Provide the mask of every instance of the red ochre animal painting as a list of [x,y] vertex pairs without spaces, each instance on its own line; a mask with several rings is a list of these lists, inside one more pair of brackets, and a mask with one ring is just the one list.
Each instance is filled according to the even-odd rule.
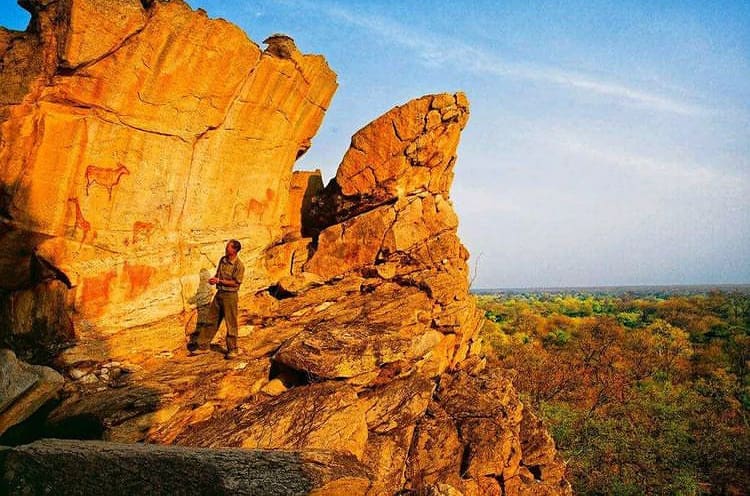
[[99,167],[90,164],[86,169],[85,173],[86,183],[86,194],[89,195],[89,189],[92,184],[99,184],[108,190],[110,200],[111,200],[112,190],[114,186],[118,184],[123,175],[129,175],[130,172],[126,166],[119,163],[117,168],[111,169]]
[[132,243],[134,244],[145,241],[150,243],[151,239],[151,236],[158,226],[155,223],[139,221],[135,221],[133,225],[132,230]]
[[74,237],[75,235],[75,231],[80,228],[83,233],[83,236],[81,240],[81,245],[85,242],[91,229],[91,223],[85,219],[80,208],[78,197],[68,198],[68,202],[73,203],[75,207],[75,214]]

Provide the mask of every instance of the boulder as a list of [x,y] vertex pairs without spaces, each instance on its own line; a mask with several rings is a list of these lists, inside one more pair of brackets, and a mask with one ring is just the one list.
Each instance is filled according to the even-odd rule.
[[314,384],[307,386],[293,388],[280,395],[251,404],[239,411],[227,411],[213,417],[202,425],[197,425],[176,439],[177,443],[208,447],[227,446],[234,447],[276,449],[334,449],[362,458],[367,440],[366,403],[357,400],[356,391],[350,387],[336,387],[331,384]]
[[51,399],[55,398],[63,386],[64,380],[62,376],[52,369],[47,367],[30,365],[18,360],[12,351],[5,349],[0,349],[0,436],[11,427],[25,420]]
[[330,451],[280,451],[233,449],[200,449],[180,447],[63,440],[43,440],[0,452],[0,492],[8,494],[102,494],[127,496],[134,494],[167,495],[205,494],[226,495],[320,495],[337,496],[366,494],[370,484],[368,470],[353,457]]
[[410,451],[414,428],[413,424],[402,428],[392,430],[384,434],[370,433],[364,457],[363,462],[372,472],[372,478],[373,484],[367,495],[375,495],[397,494],[404,487],[406,461]]
[[434,194],[447,194],[452,180],[452,169],[460,134],[468,119],[468,102],[462,93],[453,95],[443,94],[425,96],[398,107],[380,117],[356,133],[352,139],[352,146],[346,154],[337,172],[336,180],[344,196],[357,196],[380,202],[425,190]]

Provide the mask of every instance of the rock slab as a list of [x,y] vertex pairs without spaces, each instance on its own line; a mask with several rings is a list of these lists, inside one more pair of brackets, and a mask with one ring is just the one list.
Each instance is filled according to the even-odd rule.
[[17,359],[14,353],[3,348],[0,352],[0,436],[11,427],[25,420],[35,412],[50,399],[54,398],[63,386],[64,380],[61,375],[49,367],[29,365]]
[[164,495],[193,495],[197,494],[258,496],[347,495],[364,494],[370,485],[366,469],[354,459],[327,451],[292,452],[231,449],[200,449],[177,447],[61,440],[41,440],[34,443],[0,451],[0,494],[24,494],[89,495],[131,496],[135,494]]

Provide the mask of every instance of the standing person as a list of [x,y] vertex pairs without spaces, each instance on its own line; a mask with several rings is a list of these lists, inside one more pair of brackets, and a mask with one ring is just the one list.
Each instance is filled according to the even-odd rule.
[[238,256],[242,244],[237,240],[231,239],[225,247],[225,254],[219,261],[215,275],[207,281],[211,285],[216,285],[217,291],[210,305],[206,324],[197,326],[196,331],[191,335],[187,348],[194,355],[205,353],[210,350],[210,344],[223,319],[227,329],[226,343],[227,349],[225,356],[226,360],[237,357],[238,315],[238,290],[243,280],[245,268]]

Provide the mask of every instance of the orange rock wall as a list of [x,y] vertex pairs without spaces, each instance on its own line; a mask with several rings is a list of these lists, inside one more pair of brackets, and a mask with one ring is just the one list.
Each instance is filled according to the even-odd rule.
[[26,260],[32,250],[66,274],[74,286],[73,300],[78,318],[96,324],[136,325],[184,310],[198,289],[200,270],[212,270],[228,238],[239,238],[247,248],[241,254],[248,270],[247,288],[266,283],[259,252],[282,235],[282,227],[296,221],[289,218],[288,199],[294,161],[308,148],[336,88],[336,77],[321,56],[300,54],[290,39],[279,35],[268,40],[269,48],[263,51],[237,27],[221,19],[214,20],[180,2],[154,2],[146,9],[139,0],[75,0],[57,3],[31,2],[32,25],[26,34],[0,30],[0,53],[3,63],[0,115],[0,213],[6,218],[0,237],[0,289],[15,289],[33,284]]

